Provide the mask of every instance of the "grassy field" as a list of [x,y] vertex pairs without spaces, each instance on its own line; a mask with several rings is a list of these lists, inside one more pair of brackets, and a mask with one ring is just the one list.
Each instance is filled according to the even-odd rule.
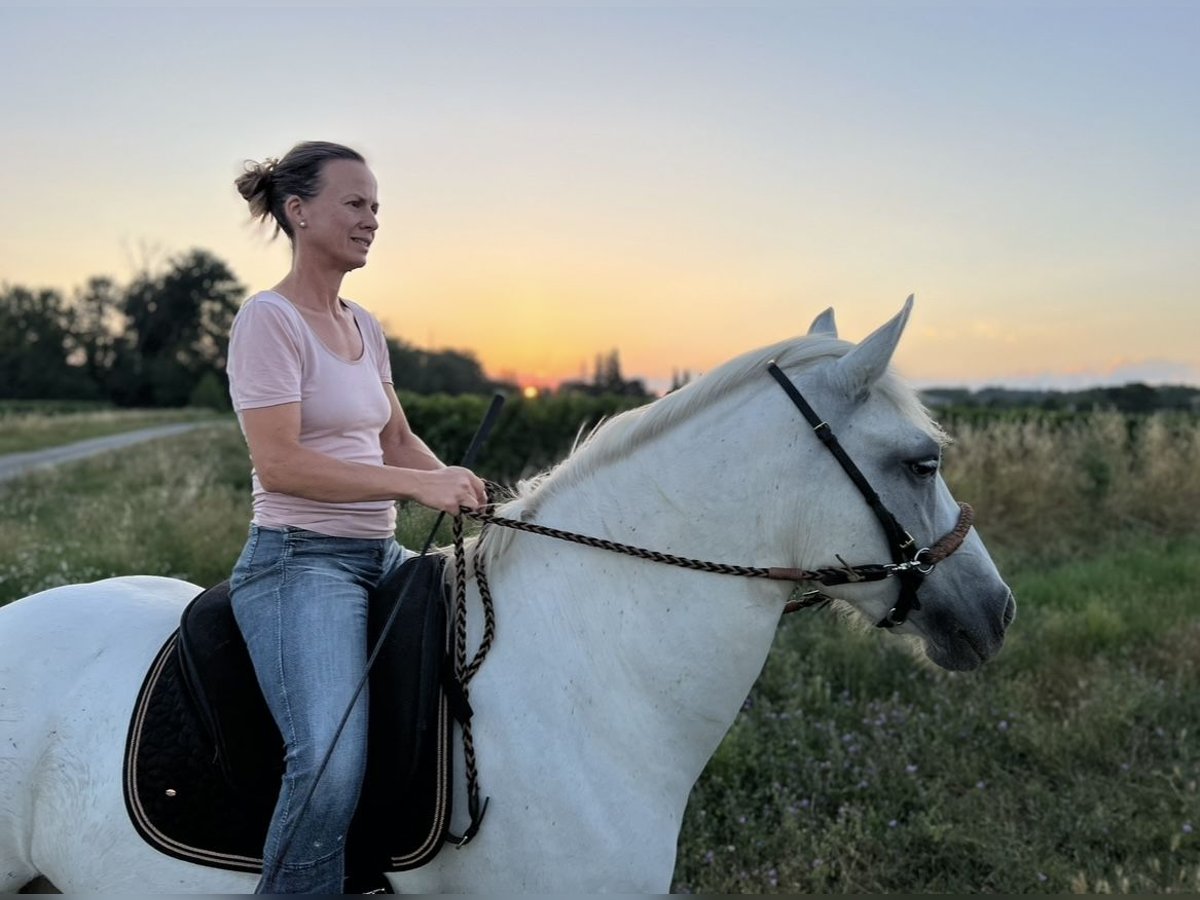
[[189,408],[152,410],[97,408],[80,411],[75,404],[19,403],[10,401],[0,404],[0,454],[31,451],[74,442],[159,425],[215,419],[218,415],[210,410]]
[[1200,744],[1200,694],[1195,690],[1200,649],[1200,539],[1148,542],[1110,556],[1010,576],[1021,606],[1004,653],[977,673],[949,674],[918,664],[884,634],[850,630],[827,614],[791,617],[781,628],[773,652],[745,708],[692,796],[680,845],[677,890],[722,892],[1156,892],[1200,890]]
[[[785,618],[764,672],[730,733],[693,792],[680,842],[675,889],[693,892],[1200,892],[1200,690],[1200,422],[1099,416],[1073,424],[1005,421],[954,428],[959,441],[946,452],[946,475],[957,496],[975,503],[980,529],[1018,596],[1019,612],[1004,652],[977,673],[949,674],[920,663],[886,634],[849,627],[830,612],[812,611]],[[247,455],[237,431],[221,426],[0,484],[0,603],[58,584],[128,573],[172,574],[204,585],[226,577],[243,539],[249,512]],[[419,546],[431,517],[407,510],[401,539]]]
[[[178,577],[206,586],[226,578],[243,544],[250,515],[249,457],[240,432],[223,421],[178,437],[157,440],[93,458],[36,472],[0,486],[0,605],[48,587],[134,573]],[[414,505],[401,511],[400,537],[409,546],[423,544],[435,516]]]

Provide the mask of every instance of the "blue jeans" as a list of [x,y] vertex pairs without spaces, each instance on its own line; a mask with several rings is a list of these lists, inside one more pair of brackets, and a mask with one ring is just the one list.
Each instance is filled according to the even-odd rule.
[[367,592],[411,555],[392,539],[336,538],[296,528],[277,529],[251,525],[249,536],[230,578],[233,611],[250,653],[263,694],[286,744],[286,771],[265,844],[263,872],[255,893],[343,893],[345,838],[355,810],[366,765],[367,735],[367,687],[360,695],[306,809],[300,809],[349,701],[363,674],[369,650],[367,646]]

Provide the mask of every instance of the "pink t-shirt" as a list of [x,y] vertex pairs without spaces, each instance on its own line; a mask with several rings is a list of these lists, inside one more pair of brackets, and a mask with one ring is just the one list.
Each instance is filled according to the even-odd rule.
[[[255,294],[242,306],[232,325],[227,364],[233,407],[240,417],[245,410],[296,402],[301,403],[300,443],[307,448],[345,461],[382,466],[384,457],[379,435],[391,417],[391,404],[384,384],[392,382],[389,356],[383,331],[372,315],[356,304],[344,301],[352,311],[365,347],[359,360],[347,361],[328,349],[286,297],[267,291]],[[343,537],[380,538],[392,537],[395,527],[395,502],[388,500],[338,503],[322,502],[264,490],[256,471],[252,473],[254,524],[270,527],[293,526],[324,534]]]

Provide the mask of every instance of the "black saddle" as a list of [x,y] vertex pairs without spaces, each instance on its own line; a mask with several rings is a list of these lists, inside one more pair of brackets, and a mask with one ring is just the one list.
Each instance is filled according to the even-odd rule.
[[[260,873],[263,845],[283,774],[284,744],[263,698],[230,604],[228,581],[202,592],[184,609],[180,627],[158,652],[139,693],[127,739],[124,770],[124,797],[135,828],[150,845],[174,857],[209,866]],[[451,807],[452,762],[451,745],[452,714],[468,715],[448,665],[447,598],[442,579],[444,559],[426,556],[409,560],[371,595],[368,631],[373,647],[399,595],[405,599],[370,675],[368,765],[359,805],[347,838],[347,881],[378,882],[380,872],[413,869],[434,858],[447,837]]]

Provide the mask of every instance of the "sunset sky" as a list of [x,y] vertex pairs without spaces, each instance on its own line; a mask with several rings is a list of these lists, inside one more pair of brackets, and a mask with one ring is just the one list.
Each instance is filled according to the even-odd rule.
[[703,372],[742,351],[804,331],[814,315],[832,304],[845,337],[860,339],[916,293],[917,309],[895,362],[918,384],[1084,385],[1138,380],[1200,384],[1200,4],[1143,2],[892,2],[748,4],[737,7],[543,4],[522,8],[455,4],[329,9],[300,6],[0,9],[0,129],[0,282],[71,291],[92,274],[127,280],[139,269],[198,246],[226,261],[248,289],[270,287],[288,268],[288,244],[252,227],[232,184],[245,159],[280,156],[301,139],[335,140],[361,149],[380,181],[381,229],[367,268],[348,277],[343,292],[377,313],[390,333],[422,347],[471,349],[491,374],[539,384],[589,373],[594,355],[619,347],[625,372],[662,388],[675,368]]

